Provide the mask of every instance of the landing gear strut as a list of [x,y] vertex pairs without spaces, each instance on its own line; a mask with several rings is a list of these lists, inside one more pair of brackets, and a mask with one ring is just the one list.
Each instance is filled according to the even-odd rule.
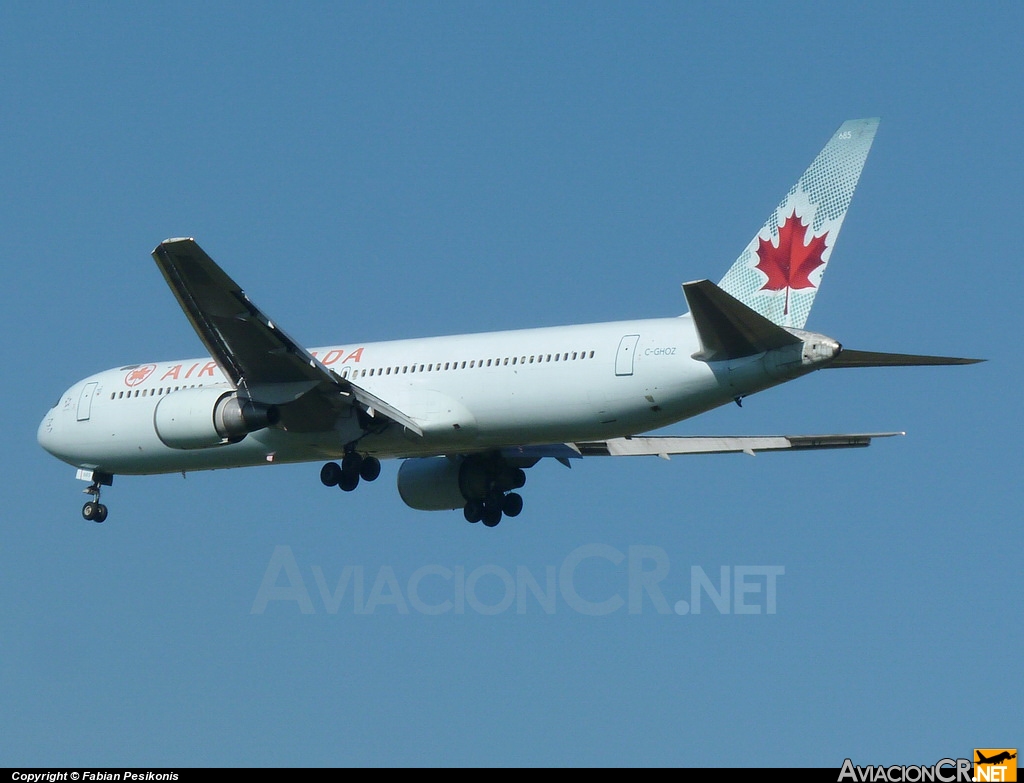
[[82,511],[82,515],[85,520],[100,523],[104,522],[108,515],[108,510],[106,506],[100,502],[101,485],[111,486],[113,477],[106,474],[94,474],[92,483],[83,491],[87,494],[92,495],[95,499],[86,502],[83,506]]
[[374,456],[364,456],[354,451],[347,451],[344,456],[340,465],[335,462],[328,462],[321,468],[320,477],[322,483],[326,486],[338,486],[344,491],[349,492],[355,490],[361,479],[370,483],[379,477],[381,470],[381,462]]

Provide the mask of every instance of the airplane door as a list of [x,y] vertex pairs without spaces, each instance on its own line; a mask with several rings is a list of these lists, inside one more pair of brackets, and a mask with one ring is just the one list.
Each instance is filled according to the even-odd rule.
[[635,334],[625,336],[621,339],[616,356],[615,369],[616,376],[629,376],[633,375],[633,366],[636,346],[640,336]]
[[85,421],[90,418],[91,408],[91,404],[98,384],[94,382],[86,385],[83,390],[79,402],[77,412],[77,421]]

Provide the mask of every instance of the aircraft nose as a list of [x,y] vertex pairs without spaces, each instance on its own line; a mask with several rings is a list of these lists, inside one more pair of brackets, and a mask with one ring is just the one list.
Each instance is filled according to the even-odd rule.
[[37,441],[41,447],[50,453],[54,455],[54,438],[53,434],[54,424],[54,409],[51,409],[44,417],[40,423],[37,430]]

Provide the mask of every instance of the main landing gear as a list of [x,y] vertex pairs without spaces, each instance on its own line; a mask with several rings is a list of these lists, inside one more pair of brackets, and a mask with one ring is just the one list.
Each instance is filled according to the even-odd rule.
[[483,522],[486,527],[494,527],[501,521],[502,516],[515,517],[519,515],[523,508],[523,497],[517,493],[511,491],[506,494],[499,492],[493,492],[482,500],[474,499],[467,501],[464,510],[464,516],[469,523]]
[[467,458],[460,470],[460,490],[467,499],[464,508],[465,519],[471,523],[481,522],[489,528],[499,524],[503,516],[516,517],[523,511],[523,497],[513,490],[520,489],[526,484],[526,474],[522,468],[510,465],[501,457],[475,456]]
[[335,462],[328,462],[321,467],[320,478],[321,482],[328,487],[337,486],[347,493],[355,490],[361,479],[370,483],[379,477],[381,470],[380,460],[372,456],[363,456],[354,451],[349,451],[344,456],[340,465]]
[[91,484],[83,492],[94,497],[94,500],[87,501],[82,507],[82,516],[87,521],[102,523],[106,520],[108,513],[107,506],[100,502],[101,485],[111,486],[113,479],[112,475],[95,472]]

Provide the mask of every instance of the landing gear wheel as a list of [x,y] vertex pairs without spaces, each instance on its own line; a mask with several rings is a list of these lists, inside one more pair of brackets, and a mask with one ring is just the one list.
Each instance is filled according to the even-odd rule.
[[483,518],[484,512],[484,506],[479,500],[469,500],[464,507],[464,515],[466,520],[471,523],[477,523]]
[[350,492],[356,489],[359,483],[360,478],[358,473],[348,473],[343,470],[339,480],[338,485],[342,491]]
[[525,486],[526,480],[526,474],[524,470],[520,468],[516,468],[513,472],[513,478],[512,489],[519,489]]
[[359,469],[359,474],[363,481],[372,482],[379,477],[381,470],[381,463],[376,457],[364,457]]
[[485,508],[482,518],[483,524],[488,527],[494,527],[500,523],[502,516],[502,512],[500,507],[488,503]]
[[82,492],[93,497],[83,505],[82,515],[85,520],[101,523],[107,519],[108,508],[100,502],[100,495],[102,486],[110,486],[114,478],[112,474],[94,471],[92,483]]
[[519,515],[523,508],[523,499],[519,494],[511,492],[506,495],[502,501],[501,509],[505,516],[511,517],[515,517]]
[[320,476],[320,480],[324,486],[330,487],[337,486],[342,476],[342,469],[336,462],[328,462],[321,467]]

